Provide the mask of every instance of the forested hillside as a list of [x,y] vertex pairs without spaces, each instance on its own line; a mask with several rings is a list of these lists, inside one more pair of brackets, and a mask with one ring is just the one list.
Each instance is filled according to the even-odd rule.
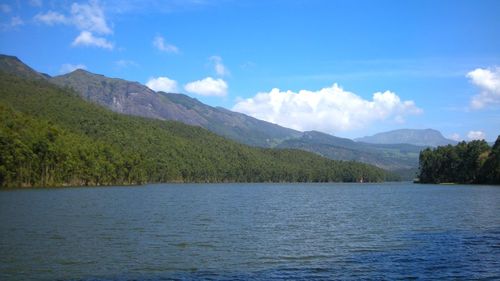
[[451,145],[443,146],[433,149],[428,148],[422,151],[420,155],[420,171],[419,180],[423,183],[473,183],[500,184],[500,135],[492,148],[483,140],[479,140],[468,142],[461,142],[454,146]]
[[307,152],[287,149],[279,150],[249,147],[218,136],[202,128],[185,125],[177,122],[156,120],[119,114],[83,100],[75,93],[55,86],[46,81],[25,79],[0,72],[0,183],[1,187],[29,186],[94,185],[135,184],[150,182],[235,182],[358,181],[373,181],[394,180],[393,176],[382,169],[369,165],[352,162],[333,161]]
[[183,94],[173,93],[156,92],[139,83],[92,73],[81,69],[60,76],[52,77],[38,72],[22,62],[17,57],[0,54],[0,70],[20,77],[47,81],[64,88],[71,89],[85,100],[93,102],[119,113],[157,119],[178,121],[188,125],[194,125],[202,127],[216,134],[243,144],[260,147],[298,149],[308,151],[333,160],[355,161],[369,164],[392,171],[411,179],[415,176],[414,172],[418,167],[418,154],[423,147],[397,144],[375,144],[361,143],[318,132],[300,132],[219,107],[213,107],[202,103],[196,99]]

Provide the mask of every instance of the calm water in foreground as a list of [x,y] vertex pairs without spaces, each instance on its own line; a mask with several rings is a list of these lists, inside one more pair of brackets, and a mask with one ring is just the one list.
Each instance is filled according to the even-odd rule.
[[322,280],[335,279],[500,279],[500,186],[458,186],[416,185],[405,183],[384,184],[268,184],[174,185],[152,185],[135,187],[78,188],[0,191],[0,280],[176,280],[207,279],[211,280],[286,279]]

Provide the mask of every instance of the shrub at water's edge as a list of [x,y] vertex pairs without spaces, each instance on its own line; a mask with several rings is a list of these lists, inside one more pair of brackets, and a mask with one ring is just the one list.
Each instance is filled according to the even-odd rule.
[[226,139],[201,128],[186,125],[176,122],[156,120],[119,114],[83,100],[71,91],[57,87],[47,82],[20,78],[0,72],[0,187],[86,185],[118,185],[160,182],[353,182],[361,181],[376,182],[396,179],[393,175],[379,168],[362,163],[329,160],[311,153],[289,149],[267,149],[250,147]]
[[469,142],[461,142],[454,146],[451,145],[443,146],[433,149],[427,148],[420,153],[419,161],[420,167],[419,182],[424,183],[463,183],[468,184],[472,183],[481,184],[500,184],[500,135],[491,148],[485,140],[477,140]]

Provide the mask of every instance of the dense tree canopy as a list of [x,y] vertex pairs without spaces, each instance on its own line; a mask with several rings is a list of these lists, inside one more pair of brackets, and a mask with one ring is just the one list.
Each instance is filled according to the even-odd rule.
[[500,135],[492,148],[483,140],[477,140],[469,142],[461,142],[454,146],[451,145],[443,146],[433,149],[428,148],[422,151],[420,155],[420,171],[419,180],[423,183],[477,183],[500,184]]
[[118,114],[83,100],[71,91],[57,87],[47,82],[24,79],[0,72],[0,187],[30,186],[93,185],[136,184],[151,182],[283,182],[374,181],[395,180],[394,176],[374,166],[353,162],[333,161],[307,152],[288,149],[279,150],[249,147],[218,136],[204,129],[173,122],[149,119]]

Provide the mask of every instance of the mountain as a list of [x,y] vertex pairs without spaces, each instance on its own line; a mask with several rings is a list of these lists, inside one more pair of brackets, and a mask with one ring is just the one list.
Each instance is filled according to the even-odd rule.
[[[64,75],[53,77],[44,76],[25,65],[16,58],[4,55],[0,61],[0,68],[5,69],[10,73],[23,77],[38,77],[64,88],[74,90],[80,97],[106,107],[115,112],[163,120],[172,120],[181,122],[185,124],[199,126],[219,135],[238,142],[253,146],[270,148],[274,147],[299,149],[311,152],[336,160],[350,160],[372,164],[391,170],[403,170],[402,174],[414,174],[413,170],[418,167],[418,153],[419,147],[405,147],[399,144],[393,145],[360,144],[348,139],[344,139],[318,132],[308,132],[304,133],[283,127],[219,107],[212,107],[204,104],[195,99],[182,94],[155,92],[140,83],[114,78],[110,78],[83,70],[78,70]],[[25,69],[21,73],[14,69]],[[11,69],[10,65],[17,65]]]
[[0,186],[36,186],[136,184],[152,182],[305,182],[352,181],[379,181],[395,178],[390,174],[379,168],[362,163],[334,161],[305,151],[286,149],[269,149],[246,146],[219,136],[205,129],[173,121],[165,121],[116,113],[99,105],[84,100],[73,92],[50,83],[46,80],[22,78],[0,71]]
[[120,79],[111,78],[81,70],[77,70],[64,75],[51,78],[50,81],[60,86],[73,89],[85,99],[92,101],[120,113],[164,120],[173,120],[192,125],[203,127],[215,133],[248,145],[270,147],[285,139],[300,136],[299,132],[221,108],[215,108],[204,104],[193,98],[180,94],[156,92],[141,84]]
[[367,163],[390,170],[404,170],[413,169],[418,166],[418,157],[419,153],[424,147],[406,144],[396,144],[392,145],[376,144],[360,143],[349,139],[336,137],[331,135],[315,131],[304,132],[301,137],[283,141],[276,147],[283,148],[293,148],[313,152],[331,159],[342,160],[349,160]]
[[35,79],[42,80],[48,78],[49,76],[45,74],[40,73],[34,70],[25,64],[15,56],[11,56],[5,55],[0,54],[0,71],[8,72],[20,77],[31,79]]
[[53,77],[35,71],[14,56],[0,55],[0,70],[25,78],[36,79],[47,79],[54,84],[74,90],[83,98],[104,106],[116,112],[120,113],[164,120],[171,120],[202,127],[222,136],[250,145],[264,147],[272,147],[283,140],[300,136],[300,132],[267,122],[239,113],[233,112],[223,108],[208,106],[195,99],[182,94],[156,92],[137,82],[133,82],[115,78],[111,78],[79,69],[64,75]]
[[442,134],[439,131],[431,129],[401,129],[387,132],[379,133],[372,136],[368,136],[356,139],[355,140],[359,142],[379,144],[411,144],[419,146],[430,146],[434,147],[439,146],[450,144],[456,144],[456,141],[444,138]]
[[77,70],[68,74],[55,77],[50,80],[55,84],[73,89],[84,98],[105,106],[116,112],[164,120],[173,120],[205,128],[217,134],[244,144],[255,146],[299,149],[315,153],[334,160],[356,161],[375,165],[382,168],[392,170],[401,170],[413,169],[418,166],[418,153],[422,148],[413,146],[408,153],[401,151],[400,146],[386,147],[384,148],[368,144],[362,145],[348,139],[344,139],[318,132],[309,132],[303,133],[238,113],[219,107],[212,107],[204,104],[195,99],[182,94],[155,92],[145,86],[138,83],[114,78],[109,78],[82,70]]

